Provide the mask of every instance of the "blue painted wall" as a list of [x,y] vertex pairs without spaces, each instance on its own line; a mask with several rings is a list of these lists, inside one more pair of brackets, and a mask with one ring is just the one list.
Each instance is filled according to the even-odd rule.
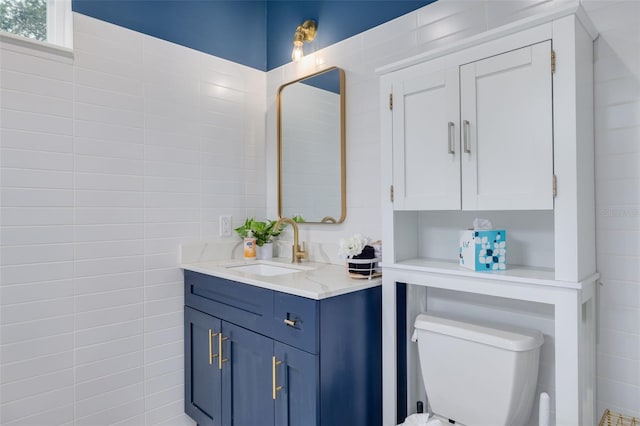
[[296,27],[307,19],[313,19],[318,23],[318,30],[316,38],[312,43],[305,43],[304,50],[306,54],[333,44],[431,3],[436,0],[418,1],[407,1],[403,0],[389,1],[370,1],[364,0],[342,1],[333,0],[313,1],[280,1],[268,0],[267,5],[267,70],[273,69],[291,61],[291,55],[293,38]]
[[72,10],[76,12],[136,31],[261,70],[266,70],[267,57],[266,48],[266,1],[225,0],[72,0]]
[[322,73],[314,76],[301,81],[302,84],[308,84],[306,85],[338,94],[340,93],[340,73],[336,70],[330,70],[332,71]]
[[327,0],[261,0],[257,1],[247,0],[72,0],[73,11],[229,60],[261,70],[269,70],[290,62],[294,29],[308,18],[318,21],[318,34],[314,42],[304,44],[305,53],[323,48],[426,5],[436,0],[411,1],[357,0],[349,1]]

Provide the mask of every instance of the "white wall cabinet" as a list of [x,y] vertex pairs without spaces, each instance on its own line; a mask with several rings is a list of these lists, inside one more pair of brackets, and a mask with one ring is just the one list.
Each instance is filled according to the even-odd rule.
[[459,91],[458,70],[454,68],[440,70],[417,71],[393,81],[393,107],[392,111],[393,123],[393,163],[394,209],[399,210],[433,209],[450,210],[461,208],[460,182],[460,165],[459,132],[456,132],[456,125],[459,121]]
[[393,163],[394,209],[402,210],[532,210],[553,208],[553,157],[551,40],[468,63],[435,70],[433,64],[417,66],[392,78],[393,104]]
[[[383,426],[396,425],[404,408],[398,406],[398,397],[410,412],[416,400],[424,397],[416,351],[408,340],[415,316],[421,311],[446,307],[467,317],[509,323],[520,314],[525,322],[536,316],[545,332],[545,346],[538,391],[548,391],[552,399],[552,425],[595,424],[595,288],[598,275],[595,269],[594,153],[593,140],[593,40],[597,33],[580,7],[571,4],[498,28],[445,47],[381,67],[381,101],[383,239],[386,243],[383,258],[383,341],[395,343],[383,346]],[[496,228],[507,228],[507,271],[492,273],[470,271],[458,265],[457,247],[460,231],[467,228],[474,217],[488,217]]]

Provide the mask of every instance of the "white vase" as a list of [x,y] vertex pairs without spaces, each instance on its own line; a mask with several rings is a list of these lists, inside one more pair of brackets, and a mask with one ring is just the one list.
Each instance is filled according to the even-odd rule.
[[272,259],[273,255],[273,244],[272,242],[268,242],[261,246],[256,246],[256,258],[260,260]]

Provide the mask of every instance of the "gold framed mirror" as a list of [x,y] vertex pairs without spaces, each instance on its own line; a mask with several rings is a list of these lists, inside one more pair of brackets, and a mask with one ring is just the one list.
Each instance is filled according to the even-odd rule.
[[344,222],[346,215],[345,104],[345,71],[337,67],[332,67],[279,86],[277,97],[278,217],[296,217],[301,223],[339,223]]

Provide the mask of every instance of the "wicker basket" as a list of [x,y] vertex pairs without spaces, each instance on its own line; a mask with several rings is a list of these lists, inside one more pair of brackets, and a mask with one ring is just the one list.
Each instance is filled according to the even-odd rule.
[[348,270],[350,277],[358,279],[369,279],[378,277],[382,275],[377,263],[381,261],[381,258],[359,259],[354,259],[352,258],[347,260],[347,264]]
[[613,413],[608,409],[606,409],[600,421],[599,426],[640,426],[640,419],[634,417],[630,417],[617,413]]

